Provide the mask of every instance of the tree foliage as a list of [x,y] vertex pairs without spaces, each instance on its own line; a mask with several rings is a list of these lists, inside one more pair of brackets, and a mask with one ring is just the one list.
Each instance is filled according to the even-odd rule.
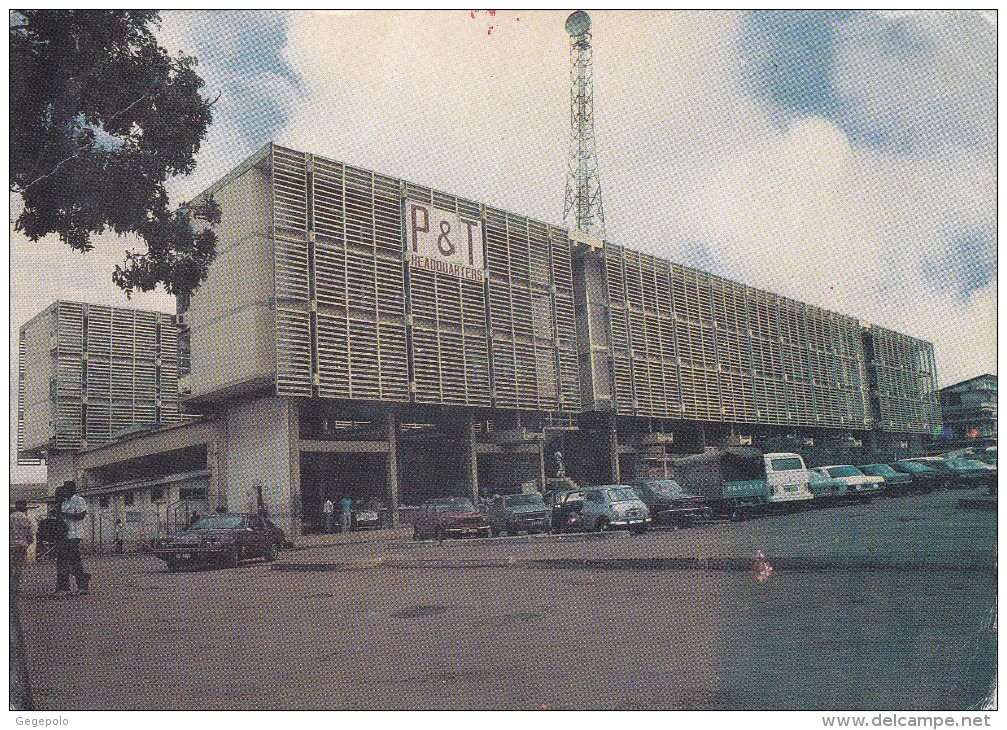
[[161,283],[169,293],[186,295],[200,284],[214,255],[216,239],[211,229],[198,221],[219,222],[220,211],[213,200],[172,210],[164,184],[170,177],[192,173],[195,157],[212,117],[211,104],[200,94],[204,82],[196,72],[196,59],[185,55],[171,57],[153,35],[160,16],[154,10],[23,10],[10,13],[10,192],[21,195],[25,207],[14,224],[34,242],[53,232],[76,251],[91,250],[91,236],[110,229],[119,234],[136,233],[147,248],[129,253],[113,273],[113,281],[128,293],[151,290]]

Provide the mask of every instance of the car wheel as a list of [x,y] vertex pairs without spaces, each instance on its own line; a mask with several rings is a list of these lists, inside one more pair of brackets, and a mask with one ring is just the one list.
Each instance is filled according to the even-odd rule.
[[632,534],[637,535],[642,535],[646,534],[648,530],[647,526],[643,526],[637,527],[632,530]]
[[731,514],[731,522],[741,522],[745,520],[745,515],[743,511],[739,509],[734,509]]
[[441,528],[437,528],[435,535],[436,539],[439,543],[443,542],[446,536],[444,530]]
[[419,532],[414,526],[413,535],[413,540],[416,541],[422,540]]
[[491,536],[494,537],[498,537],[500,534],[500,530],[495,528],[491,528]]
[[178,572],[179,568],[179,563],[177,559],[173,557],[168,557],[166,560],[166,567],[167,571],[173,573]]
[[240,559],[240,551],[239,547],[235,546],[230,549],[230,550],[225,557],[225,567],[235,568],[238,566]]
[[600,518],[595,524],[595,530],[598,532],[604,532],[608,531],[609,527],[609,521],[604,518]]
[[271,543],[267,548],[264,557],[266,562],[272,562],[276,560],[279,554],[280,546],[276,543]]

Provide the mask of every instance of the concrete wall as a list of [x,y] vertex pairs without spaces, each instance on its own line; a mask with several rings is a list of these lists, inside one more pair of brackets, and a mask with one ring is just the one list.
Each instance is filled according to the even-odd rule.
[[295,407],[289,399],[269,397],[234,405],[226,414],[227,445],[225,459],[227,494],[227,507],[228,511],[255,512],[259,509],[258,491],[261,486],[263,504],[268,514],[290,537],[298,534],[294,531],[293,496],[299,493],[299,484],[291,460],[291,430]]
[[[213,508],[206,499],[192,499],[182,504],[180,496],[183,489],[209,489],[209,476],[195,474],[190,476],[180,475],[127,486],[113,493],[89,495],[85,497],[88,507],[85,528],[84,548],[90,553],[111,552],[116,548],[116,520],[122,521],[123,552],[133,552],[150,545],[154,540],[176,532],[184,526],[193,512],[204,514],[211,512]],[[131,495],[131,504],[127,504],[127,495]],[[159,495],[155,500],[155,492]]]
[[217,226],[217,253],[206,280],[192,295],[184,320],[189,325],[191,345],[191,389],[194,397],[259,378],[273,379],[275,371],[273,296],[273,276],[270,181],[266,173],[256,168],[251,169],[227,183],[214,196],[222,211],[221,223]]
[[47,470],[47,495],[53,495],[57,487],[62,485],[66,480],[76,480],[76,467],[77,459],[76,454],[70,452],[54,451],[49,453],[46,464]]
[[50,379],[54,376],[50,351],[50,332],[54,329],[55,305],[24,325],[20,334],[20,344],[22,363],[19,386],[21,398],[20,409],[22,413],[23,443],[19,445],[25,450],[46,447],[55,437],[55,411],[50,392]]

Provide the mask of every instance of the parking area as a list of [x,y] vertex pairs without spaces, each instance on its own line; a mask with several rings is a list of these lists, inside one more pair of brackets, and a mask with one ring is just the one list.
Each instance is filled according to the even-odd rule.
[[[972,493],[955,490],[735,523],[720,523],[646,534],[548,535],[414,542],[408,530],[311,538],[270,564],[252,560],[235,569],[207,569],[170,574],[150,555],[92,558],[93,595],[52,598],[53,564],[34,565],[26,576],[22,610],[35,701],[43,709],[788,709],[963,709],[981,700],[995,671],[996,513],[959,506]],[[762,550],[773,571],[752,570],[755,551]]]

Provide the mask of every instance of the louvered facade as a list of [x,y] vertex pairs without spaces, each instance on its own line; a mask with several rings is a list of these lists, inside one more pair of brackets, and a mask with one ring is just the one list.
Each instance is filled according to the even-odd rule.
[[72,451],[107,443],[119,433],[138,426],[178,423],[180,418],[178,387],[178,331],[175,317],[161,313],[60,301],[21,328],[19,362],[18,451],[30,457],[52,449]]
[[872,389],[871,398],[877,426],[883,431],[909,433],[940,433],[941,423],[933,344],[878,326],[872,326],[865,331],[866,341],[867,364],[872,376]]
[[869,424],[866,408],[866,376],[858,321],[841,315],[638,252],[609,244],[604,246],[604,282],[607,287],[611,313],[612,371],[616,410],[620,415],[733,423],[863,429]]
[[[580,409],[573,302],[571,245],[563,230],[447,194],[315,156],[271,146],[269,153],[275,299],[275,382],[277,395],[483,407],[573,413]],[[475,266],[484,275],[476,279],[414,265],[407,255],[404,210],[408,200],[477,223],[485,246],[485,258]]]

